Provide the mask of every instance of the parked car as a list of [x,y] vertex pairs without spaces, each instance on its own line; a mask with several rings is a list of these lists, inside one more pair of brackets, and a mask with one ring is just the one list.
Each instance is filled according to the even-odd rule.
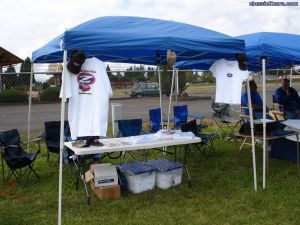
[[131,91],[131,96],[134,97],[151,96],[159,96],[159,87],[158,83],[135,83],[132,88]]

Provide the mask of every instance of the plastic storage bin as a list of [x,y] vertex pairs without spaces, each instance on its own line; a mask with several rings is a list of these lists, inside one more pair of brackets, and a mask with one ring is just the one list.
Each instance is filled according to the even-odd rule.
[[145,162],[145,165],[148,165],[152,167],[156,170],[156,179],[155,183],[156,187],[160,188],[161,189],[168,189],[168,188],[176,186],[180,184],[182,180],[182,171],[183,167],[181,163],[171,162],[165,159],[156,159],[154,160],[150,160]]
[[120,171],[125,177],[127,181],[128,188],[131,192],[136,193],[140,193],[145,191],[154,189],[155,185],[155,179],[156,173],[152,167],[141,163],[135,162],[133,163],[126,163],[118,166]]

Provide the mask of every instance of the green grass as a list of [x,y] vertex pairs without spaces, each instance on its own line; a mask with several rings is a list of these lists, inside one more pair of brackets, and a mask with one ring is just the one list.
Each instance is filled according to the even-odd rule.
[[[270,160],[268,183],[267,189],[262,191],[261,184],[262,179],[261,156],[261,148],[257,152],[259,190],[256,194],[253,189],[252,162],[250,147],[246,148],[241,155],[239,161],[236,160],[235,143],[216,140],[215,145],[216,151],[210,155],[208,160],[200,162],[194,158],[200,156],[195,153],[188,159],[188,167],[192,177],[192,185],[189,189],[185,172],[183,182],[180,186],[167,190],[161,190],[157,189],[139,194],[133,194],[123,190],[121,199],[110,201],[100,201],[91,193],[92,198],[91,206],[86,204],[82,184],[79,191],[75,191],[75,180],[73,174],[73,166],[65,167],[63,173],[63,205],[62,218],[63,224],[89,224],[132,224],[141,225],[158,224],[167,225],[176,224],[180,225],[197,224],[279,224],[299,224],[300,218],[300,175],[297,171],[295,164],[282,161]],[[39,182],[35,177],[31,177],[29,183],[26,187],[17,184],[12,190],[8,190],[8,186],[1,186],[0,205],[0,225],[23,225],[28,224],[32,225],[57,224],[58,190],[58,166],[54,161],[49,168],[46,162],[45,148],[43,148],[42,153],[38,158],[35,167],[38,173],[43,177]],[[151,157],[161,156],[161,153],[153,152]],[[8,192],[3,195],[3,190]],[[115,163],[120,162],[116,159]]]
[[[210,93],[215,93],[216,84],[210,83],[198,83],[194,84],[190,84],[186,91],[189,93],[205,93],[203,94]],[[268,91],[275,92],[276,89],[281,85],[280,81],[276,82],[277,81],[274,81],[266,83],[266,90]],[[295,89],[298,90],[300,89],[300,84],[299,80],[295,81],[294,79],[292,84]],[[262,90],[262,86],[261,82],[256,84],[258,85],[258,90]]]
[[131,91],[131,89],[130,88],[126,88],[124,89],[113,89],[113,95],[128,95],[126,96],[130,95]]
[[[216,85],[212,83],[196,83],[194,84],[190,84],[187,89],[186,92],[191,93],[195,93],[210,94],[215,93],[215,91]],[[277,81],[268,81],[270,82],[266,83],[266,87],[267,91],[275,91],[279,86],[280,88],[280,81],[276,82]],[[114,95],[129,95],[130,93],[130,89],[114,89],[113,91]],[[298,80],[293,80],[293,87],[297,89],[295,90],[299,90],[300,88],[300,81]],[[263,88],[262,87],[261,83],[258,83],[258,89],[260,90]]]

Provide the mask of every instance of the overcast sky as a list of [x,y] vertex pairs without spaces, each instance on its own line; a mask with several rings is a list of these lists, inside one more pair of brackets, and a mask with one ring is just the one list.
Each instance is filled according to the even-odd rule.
[[159,0],[49,0],[1,0],[0,25],[0,46],[12,52],[22,58],[30,56],[32,52],[63,32],[66,28],[70,28],[81,23],[97,17],[122,15],[123,16],[135,16],[148,17],[188,23],[214,30],[233,36],[250,33],[264,31],[283,32],[300,34],[300,7],[250,7],[247,0]]

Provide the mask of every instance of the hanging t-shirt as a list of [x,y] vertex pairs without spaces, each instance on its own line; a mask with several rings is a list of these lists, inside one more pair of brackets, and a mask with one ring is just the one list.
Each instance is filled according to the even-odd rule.
[[109,99],[112,95],[112,90],[106,70],[105,63],[94,57],[92,58],[87,58],[81,68],[81,71],[77,76],[66,70],[66,98],[69,98],[68,114],[68,118],[71,132],[71,136],[74,141],[77,137],[88,136],[106,136],[108,120]]
[[229,61],[224,59],[220,59],[213,63],[209,70],[213,73],[213,75],[216,79],[216,91],[215,102],[218,103],[237,104],[241,104],[241,100],[242,84],[244,80],[248,78],[250,72],[240,70],[237,61]]

